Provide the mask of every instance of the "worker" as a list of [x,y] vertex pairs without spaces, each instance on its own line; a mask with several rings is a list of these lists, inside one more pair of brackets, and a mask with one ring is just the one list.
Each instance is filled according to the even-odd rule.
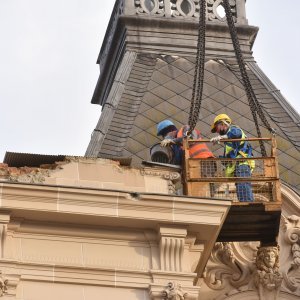
[[[234,162],[233,159],[238,158],[248,158],[253,157],[252,152],[252,147],[248,141],[239,141],[235,142],[225,142],[224,153],[223,157],[231,160],[225,163],[225,173],[226,177],[251,177],[251,174],[254,168],[254,160],[246,160]],[[223,139],[243,139],[247,138],[245,134],[242,129],[237,126],[232,124],[232,120],[228,115],[224,114],[220,114],[215,117],[214,121],[211,127],[211,133],[218,133],[218,135],[210,140],[214,143],[218,143]],[[251,184],[250,182],[237,182],[236,185],[237,193],[237,197],[240,202],[253,202],[254,200]]]
[[[183,138],[186,137],[189,129],[189,125],[185,125],[178,130],[172,121],[168,120],[165,120],[160,122],[157,126],[157,136],[163,136],[163,141],[161,142],[161,146],[164,147],[170,146],[173,150],[175,159],[174,160],[174,164],[182,164],[183,148]],[[207,158],[214,157],[213,153],[209,149],[205,143],[194,143],[190,145],[189,150],[189,154],[191,158]],[[201,139],[201,135],[199,130],[194,129],[189,137],[192,139]]]

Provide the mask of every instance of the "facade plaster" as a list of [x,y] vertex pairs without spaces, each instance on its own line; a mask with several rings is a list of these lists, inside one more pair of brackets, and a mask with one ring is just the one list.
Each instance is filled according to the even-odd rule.
[[[256,258],[259,244],[255,242],[231,243],[216,243],[218,234],[231,205],[231,201],[189,197],[176,195],[169,185],[179,180],[179,175],[173,170],[154,168],[137,169],[121,165],[117,162],[103,159],[77,158],[68,157],[64,162],[41,168],[10,168],[5,165],[0,165],[4,175],[0,185],[0,235],[1,245],[0,249],[1,291],[3,299],[33,300],[38,299],[96,299],[100,297],[146,300],[150,299],[263,299],[296,299],[300,296],[299,273],[300,196],[284,185],[281,191],[285,202],[279,239],[281,263],[277,271],[280,281],[277,290],[267,288],[267,283],[259,283],[256,279],[261,267]],[[23,175],[34,176],[40,172],[43,176],[43,181],[33,182]],[[11,171],[20,175],[10,176]]]
[[[4,164],[1,165],[2,174],[0,204],[1,241],[0,264],[2,288],[2,297],[17,299],[96,299],[96,295],[122,296],[122,299],[159,299],[167,288],[169,282],[180,282],[179,291],[184,290],[185,299],[197,299],[200,287],[194,284],[203,271],[222,224],[229,210],[230,202],[225,200],[199,199],[176,195],[175,183],[181,178],[179,174],[167,168],[144,168],[138,169],[122,166],[117,162],[103,159],[79,158],[68,157],[65,161],[39,168],[11,168]],[[167,292],[174,293],[174,288]]]

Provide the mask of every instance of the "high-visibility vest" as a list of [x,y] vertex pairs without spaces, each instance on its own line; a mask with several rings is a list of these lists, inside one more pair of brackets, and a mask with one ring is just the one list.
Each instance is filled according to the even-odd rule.
[[[238,158],[248,158],[253,157],[252,152],[252,147],[248,141],[241,141],[239,142],[225,142],[224,157],[227,158],[231,159]],[[227,177],[233,176],[235,171],[236,163],[232,161],[233,162],[231,162],[227,164],[225,172]],[[252,172],[255,167],[255,161],[253,160],[247,160],[243,161],[240,161],[239,164],[240,165],[244,164],[249,166]],[[243,139],[247,138],[246,134],[244,133],[242,129],[235,125],[231,125],[233,126],[240,129],[242,133],[241,139]]]
[[[197,143],[191,143],[189,148],[189,152],[190,158],[207,158],[214,157],[213,153],[209,150],[208,146],[204,143],[199,142]],[[179,130],[177,134],[177,138],[183,138],[187,128],[184,126]],[[194,128],[192,136],[196,139],[201,139],[201,135],[199,130],[195,129]]]

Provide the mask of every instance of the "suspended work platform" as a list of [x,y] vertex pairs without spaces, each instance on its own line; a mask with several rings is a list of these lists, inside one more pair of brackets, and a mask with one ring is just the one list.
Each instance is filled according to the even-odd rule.
[[[219,234],[218,241],[222,242],[237,241],[260,241],[264,245],[272,245],[277,243],[277,236],[279,231],[279,227],[281,212],[281,196],[278,166],[276,154],[276,142],[275,138],[256,138],[252,139],[245,139],[253,144],[260,142],[264,142],[267,146],[269,153],[266,157],[240,158],[233,159],[221,158],[207,158],[209,159],[190,158],[188,149],[191,143],[200,142],[208,143],[208,140],[186,140],[184,145],[185,153],[183,180],[184,191],[186,195],[197,197],[205,197],[217,199],[230,199],[232,203],[230,210]],[[239,174],[233,173],[229,178],[227,173],[228,169],[233,168],[239,164],[244,164],[252,166],[252,172],[250,177],[244,174]],[[231,140],[227,139],[220,142],[237,142],[241,140]],[[251,192],[251,200],[249,197],[249,188]]]

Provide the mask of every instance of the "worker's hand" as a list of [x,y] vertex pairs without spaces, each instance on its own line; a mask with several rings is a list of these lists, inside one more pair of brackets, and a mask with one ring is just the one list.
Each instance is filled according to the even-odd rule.
[[165,147],[169,146],[173,144],[175,144],[175,142],[171,139],[163,139],[165,140],[161,141],[160,145],[163,147]]
[[218,143],[219,145],[220,141],[220,140],[225,139],[229,138],[228,137],[227,135],[219,135],[215,137],[210,140],[210,142],[212,142],[214,144]]

